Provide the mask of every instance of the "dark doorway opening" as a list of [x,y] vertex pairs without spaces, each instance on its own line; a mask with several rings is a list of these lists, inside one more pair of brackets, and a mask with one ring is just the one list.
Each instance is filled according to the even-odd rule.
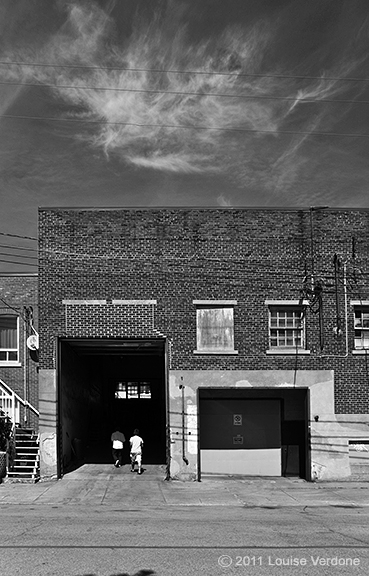
[[129,463],[129,439],[136,427],[145,441],[143,459],[145,464],[166,464],[166,386],[165,339],[60,339],[58,360],[59,372],[59,476],[63,475],[70,468],[83,463],[112,463],[111,433],[119,428],[126,437],[123,453],[123,462]]

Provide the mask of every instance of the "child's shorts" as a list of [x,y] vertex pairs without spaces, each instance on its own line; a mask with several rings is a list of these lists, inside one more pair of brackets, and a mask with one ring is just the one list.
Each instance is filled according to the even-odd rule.
[[142,454],[140,453],[130,453],[131,461],[132,463],[136,462],[139,465],[141,465],[142,459]]

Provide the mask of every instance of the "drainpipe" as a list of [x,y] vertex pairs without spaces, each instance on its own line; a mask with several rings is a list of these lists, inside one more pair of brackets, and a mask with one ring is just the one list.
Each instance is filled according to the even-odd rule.
[[185,388],[183,384],[182,383],[179,387],[182,393],[182,459],[185,463],[188,466],[189,462],[187,458],[186,459],[185,448],[185,407],[184,388]]
[[[23,395],[25,404],[24,405],[24,425],[28,424],[27,423],[27,406],[28,402],[27,385],[27,323],[24,323],[23,334],[23,377],[24,391]],[[27,319],[27,311],[25,306],[24,308],[25,314]]]

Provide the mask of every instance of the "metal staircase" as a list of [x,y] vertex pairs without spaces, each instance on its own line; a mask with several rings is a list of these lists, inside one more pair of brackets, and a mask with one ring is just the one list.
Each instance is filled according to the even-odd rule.
[[29,482],[33,483],[39,481],[39,463],[40,459],[39,444],[39,437],[31,428],[20,428],[18,427],[14,429],[15,443],[15,457],[13,461],[9,463],[7,474],[6,482]]

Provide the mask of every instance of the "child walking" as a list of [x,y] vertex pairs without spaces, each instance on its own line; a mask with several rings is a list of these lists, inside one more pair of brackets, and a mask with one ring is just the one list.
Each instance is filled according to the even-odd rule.
[[139,430],[135,429],[133,435],[130,439],[130,448],[131,468],[131,472],[135,472],[135,462],[138,466],[138,474],[142,474],[142,453],[143,439],[139,435]]
[[112,453],[114,461],[114,466],[118,468],[122,465],[122,458],[123,448],[125,440],[125,437],[119,428],[114,432],[113,432],[111,436],[112,446]]

